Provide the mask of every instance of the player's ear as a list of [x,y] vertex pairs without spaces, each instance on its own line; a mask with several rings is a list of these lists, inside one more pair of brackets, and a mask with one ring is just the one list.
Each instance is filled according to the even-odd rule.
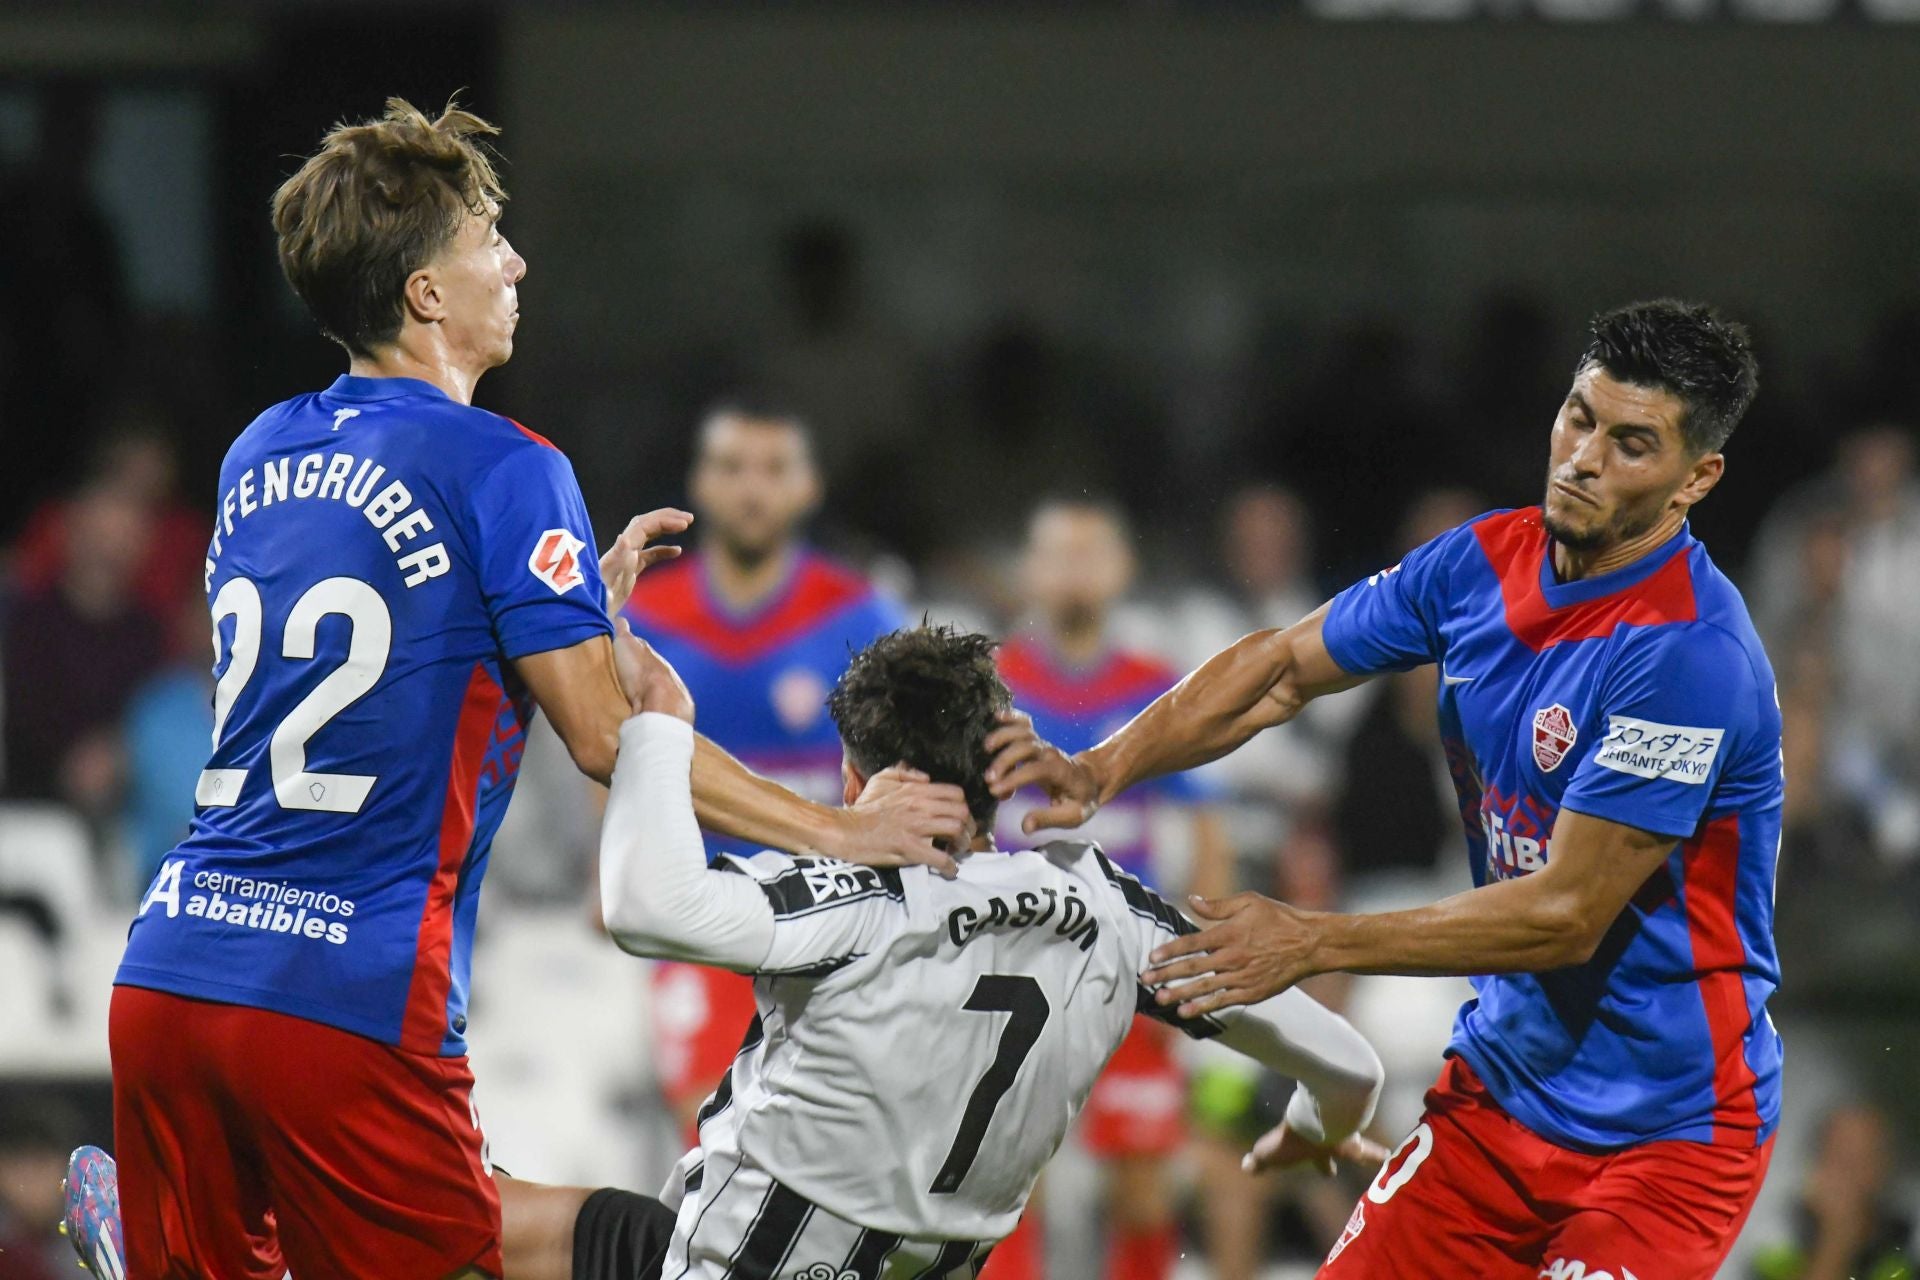
[[445,304],[437,282],[429,268],[423,266],[410,274],[403,286],[403,305],[408,315],[417,322],[432,324],[445,317]]
[[859,772],[848,758],[843,755],[842,769],[843,781],[843,805],[852,806],[865,789],[867,779]]
[[1725,460],[1724,455],[1718,452],[1710,452],[1693,461],[1686,479],[1676,497],[1676,501],[1685,510],[1704,498],[1719,481],[1724,473]]

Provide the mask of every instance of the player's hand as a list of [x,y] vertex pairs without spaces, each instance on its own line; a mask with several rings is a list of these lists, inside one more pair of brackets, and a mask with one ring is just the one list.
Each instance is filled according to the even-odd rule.
[[680,509],[662,508],[634,517],[600,559],[600,570],[606,594],[606,608],[609,615],[618,614],[628,599],[640,573],[654,564],[680,556],[682,548],[671,544],[649,545],[653,538],[685,532],[695,517]]
[[1337,1172],[1338,1162],[1343,1160],[1363,1168],[1377,1168],[1389,1155],[1384,1147],[1357,1133],[1330,1147],[1321,1147],[1311,1142],[1284,1122],[1260,1137],[1241,1161],[1243,1171],[1254,1174],[1308,1163],[1322,1173],[1330,1176]]
[[1027,815],[1021,829],[1028,835],[1045,828],[1076,828],[1090,819],[1099,807],[1100,784],[1088,765],[1042,739],[1033,728],[1031,717],[1015,708],[1000,714],[1000,725],[985,738],[985,749],[994,756],[985,776],[995,797],[1003,801],[1025,786],[1037,786],[1046,794],[1049,803]]
[[849,862],[872,866],[927,865],[949,880],[958,874],[958,864],[947,849],[964,847],[974,828],[963,790],[957,786],[932,783],[924,773],[899,764],[874,776],[853,806],[837,811],[841,820],[835,846],[821,851]]
[[620,618],[615,621],[614,655],[617,674],[633,714],[651,711],[671,715],[690,724],[694,723],[695,705],[692,696],[674,668],[645,642],[633,633],[626,619]]
[[1192,914],[1211,924],[1199,932],[1176,939],[1155,949],[1141,981],[1157,989],[1155,999],[1162,1006],[1177,1004],[1181,1018],[1193,1018],[1227,1007],[1253,1004],[1278,994],[1314,972],[1310,963],[1318,938],[1316,915],[1248,891],[1218,900],[1190,899]]

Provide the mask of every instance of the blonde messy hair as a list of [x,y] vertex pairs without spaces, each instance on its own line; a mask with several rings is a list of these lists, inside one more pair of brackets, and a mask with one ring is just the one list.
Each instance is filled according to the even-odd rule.
[[355,355],[365,356],[397,339],[402,325],[404,281],[452,242],[468,216],[490,216],[505,198],[486,139],[499,133],[494,125],[452,103],[433,121],[401,97],[391,97],[381,118],[357,124],[338,123],[324,138],[321,147],[274,193],[272,215],[282,272],[326,335]]

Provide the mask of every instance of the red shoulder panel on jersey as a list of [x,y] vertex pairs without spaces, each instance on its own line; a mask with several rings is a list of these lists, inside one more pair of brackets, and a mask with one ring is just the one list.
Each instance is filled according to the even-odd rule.
[[508,421],[528,438],[545,447],[558,451],[558,447],[552,441],[540,434],[528,428],[516,420],[508,418]]
[[689,640],[723,662],[742,664],[756,660],[839,611],[866,598],[873,590],[866,580],[850,569],[815,554],[804,554],[796,566],[792,578],[776,599],[765,608],[744,617],[730,617],[714,604],[704,586],[697,552],[641,575],[624,611],[637,633],[645,637],[650,629],[668,631]]
[[1755,1090],[1756,1078],[1745,1058],[1745,1038],[1752,1022],[1741,973],[1747,956],[1737,928],[1736,897],[1740,850],[1739,816],[1736,812],[1709,821],[1698,835],[1684,844],[1682,854],[1684,893],[1694,967],[1702,973],[1698,983],[1715,1061],[1713,1145],[1749,1147],[1757,1145],[1761,1124]]
[[1514,636],[1537,652],[1561,643],[1606,637],[1622,625],[1650,625],[1693,621],[1698,614],[1689,555],[1677,553],[1646,579],[1602,598],[1555,608],[1548,604],[1541,587],[1541,573],[1549,542],[1538,506],[1491,517],[1471,526],[1484,553],[1499,578],[1507,623]]
[[1157,659],[1124,651],[1114,651],[1099,667],[1084,673],[1062,669],[1036,642],[1017,638],[1002,645],[997,652],[999,671],[1018,701],[1037,703],[1070,715],[1147,694],[1157,695],[1178,682],[1179,675]]
[[438,1054],[447,1035],[446,1014],[451,982],[453,907],[460,872],[471,847],[475,825],[479,778],[495,725],[507,700],[503,690],[482,664],[476,664],[466,690],[454,737],[439,837],[437,872],[429,886],[416,945],[416,956],[403,1019],[399,1047],[412,1052]]

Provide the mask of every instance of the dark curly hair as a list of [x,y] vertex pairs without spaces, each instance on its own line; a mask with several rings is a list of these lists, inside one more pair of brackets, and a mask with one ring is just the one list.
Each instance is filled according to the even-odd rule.
[[1686,446],[1697,456],[1722,449],[1757,393],[1758,368],[1747,329],[1706,305],[1662,299],[1632,304],[1596,315],[1590,323],[1590,340],[1575,373],[1595,365],[1621,381],[1666,391],[1681,401],[1685,410],[1680,427]]
[[936,781],[962,787],[973,819],[981,831],[990,830],[999,805],[983,777],[990,761],[984,742],[1013,701],[993,658],[998,643],[983,635],[925,623],[881,636],[856,655],[830,695],[828,705],[851,764],[866,776],[901,762],[918,769]]

